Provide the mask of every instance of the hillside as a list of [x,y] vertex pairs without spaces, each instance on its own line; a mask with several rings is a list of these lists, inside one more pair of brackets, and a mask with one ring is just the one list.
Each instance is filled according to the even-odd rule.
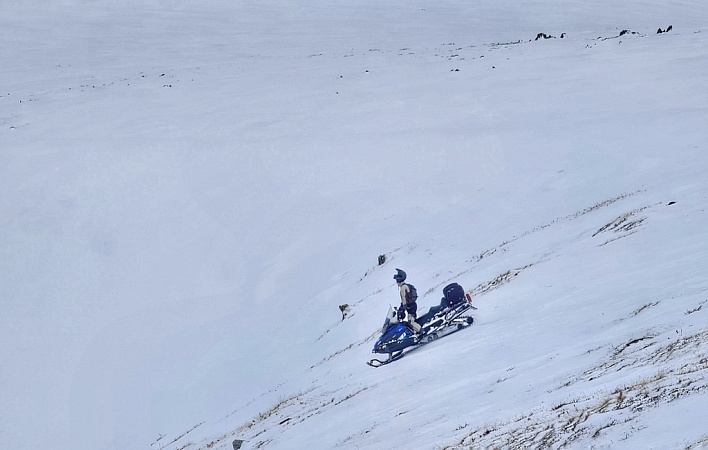
[[[708,444],[705,427],[708,350],[708,227],[708,152],[708,7],[699,1],[553,2],[371,2],[195,2],[62,0],[49,6],[37,1],[8,2],[0,22],[0,264],[0,447],[11,449],[230,449],[235,438],[245,440],[242,449],[365,448],[477,449],[482,448],[699,448]],[[438,303],[443,285],[456,280],[474,296],[476,322],[471,328],[416,350],[394,364],[374,370],[365,365],[389,305],[398,302],[393,276],[396,266],[405,269],[420,293],[420,310]],[[350,305],[344,321],[338,306]]]

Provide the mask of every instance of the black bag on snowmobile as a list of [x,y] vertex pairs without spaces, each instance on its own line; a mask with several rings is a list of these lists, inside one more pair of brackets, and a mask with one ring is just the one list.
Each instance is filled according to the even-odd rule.
[[457,283],[452,283],[443,288],[443,294],[444,296],[441,303],[448,307],[453,308],[462,303],[466,301],[465,292],[462,286]]

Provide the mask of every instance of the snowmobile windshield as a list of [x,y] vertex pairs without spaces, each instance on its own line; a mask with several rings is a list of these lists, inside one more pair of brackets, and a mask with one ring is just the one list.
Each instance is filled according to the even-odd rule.
[[397,316],[396,312],[390,304],[389,308],[385,321],[382,328],[382,334],[393,324],[394,324],[398,323]]

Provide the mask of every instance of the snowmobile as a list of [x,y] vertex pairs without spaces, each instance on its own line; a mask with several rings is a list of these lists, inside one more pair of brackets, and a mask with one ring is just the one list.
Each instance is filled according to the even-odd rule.
[[373,367],[379,367],[392,362],[403,357],[406,349],[423,345],[470,326],[473,322],[473,318],[467,314],[472,310],[478,309],[471,304],[472,300],[471,296],[465,293],[462,287],[455,282],[443,288],[444,295],[439,306],[431,307],[428,312],[415,321],[421,326],[420,332],[416,333],[409,323],[399,321],[397,312],[390,306],[383,326],[381,335],[375,344],[372,353],[388,354],[387,360],[372,359],[366,363]]

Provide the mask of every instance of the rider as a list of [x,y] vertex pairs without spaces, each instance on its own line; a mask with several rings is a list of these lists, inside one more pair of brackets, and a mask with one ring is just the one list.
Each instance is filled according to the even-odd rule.
[[401,300],[401,305],[398,310],[398,320],[407,322],[416,333],[420,333],[421,327],[416,321],[417,304],[414,298],[412,298],[410,286],[405,282],[407,274],[403,270],[396,268],[397,273],[393,277],[398,286]]

